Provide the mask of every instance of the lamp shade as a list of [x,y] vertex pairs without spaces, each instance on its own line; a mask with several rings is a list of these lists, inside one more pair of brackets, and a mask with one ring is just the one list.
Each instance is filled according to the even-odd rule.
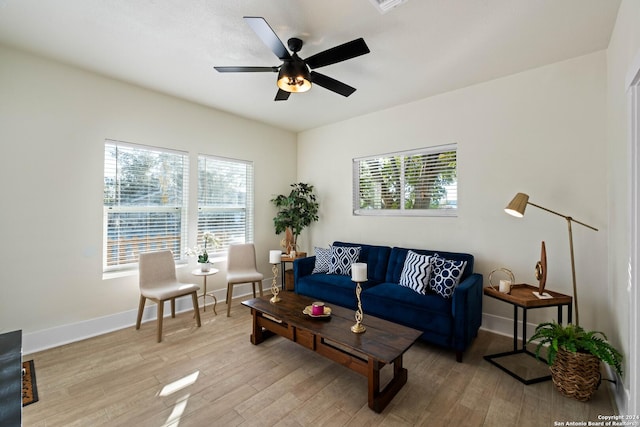
[[310,73],[305,63],[294,58],[292,60],[284,63],[279,72],[278,77],[277,86],[284,91],[296,93],[305,92],[311,88]]
[[528,202],[529,196],[523,193],[517,193],[515,196],[504,210],[507,213],[515,217],[520,218],[524,216],[525,210]]

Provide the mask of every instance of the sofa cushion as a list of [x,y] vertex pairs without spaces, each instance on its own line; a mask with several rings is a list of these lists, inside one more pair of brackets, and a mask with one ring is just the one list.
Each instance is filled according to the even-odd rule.
[[[295,289],[296,293],[308,296],[318,301],[322,301],[329,305],[334,304],[352,309],[356,308],[355,282],[351,281],[351,276],[332,275],[322,274],[311,274],[304,276],[303,280],[299,280]],[[360,284],[364,292],[368,289],[376,285],[374,282],[368,281]]]
[[314,247],[315,257],[315,264],[313,269],[312,274],[319,273],[326,273],[329,271],[331,259],[331,248],[326,248]]
[[466,265],[466,261],[462,261],[450,260],[443,258],[436,253],[431,259],[431,275],[429,281],[429,288],[439,295],[445,298],[451,298],[452,295],[455,288],[459,283],[463,272]]
[[367,264],[367,276],[369,280],[377,283],[386,281],[385,280],[389,258],[391,251],[391,247],[387,246],[383,246],[362,244],[336,241],[332,244],[335,246],[346,246],[361,247],[360,255],[358,262],[362,262]]
[[403,269],[399,281],[399,285],[409,288],[420,294],[425,294],[429,286],[429,279],[431,268],[431,257],[426,255],[422,255],[410,250],[405,260]]
[[331,259],[328,274],[347,275],[351,275],[351,264],[358,262],[361,247],[331,246]]
[[452,332],[451,310],[452,304],[452,299],[446,299],[433,293],[421,295],[408,288],[399,286],[393,283],[382,283],[363,291],[361,296],[363,309],[365,313],[364,323],[366,324],[366,313],[402,324],[418,328],[424,331],[430,331],[446,339]]

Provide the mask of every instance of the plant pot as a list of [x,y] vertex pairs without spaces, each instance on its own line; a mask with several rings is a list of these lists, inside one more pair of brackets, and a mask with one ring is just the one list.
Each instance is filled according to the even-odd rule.
[[209,262],[205,262],[207,263],[199,263],[200,267],[200,270],[203,272],[209,272],[212,264]]
[[552,379],[555,387],[562,395],[581,401],[589,401],[601,383],[600,364],[599,358],[589,353],[571,352],[559,347],[553,364],[550,368],[552,375]]

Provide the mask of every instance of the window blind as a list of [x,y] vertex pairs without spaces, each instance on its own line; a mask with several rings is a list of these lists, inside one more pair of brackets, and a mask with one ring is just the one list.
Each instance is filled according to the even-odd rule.
[[457,146],[453,144],[442,146],[432,147],[353,159],[353,215],[444,216],[454,216],[457,211]]
[[208,253],[222,255],[226,252],[230,244],[239,243],[253,242],[254,210],[254,201],[253,164],[247,161],[200,155],[198,159],[198,243],[202,243],[202,236],[205,231],[213,232],[220,243],[220,247]]
[[104,226],[103,271],[109,271],[131,267],[138,262],[138,253],[150,251],[169,249],[173,251],[175,260],[182,259],[187,239],[187,207],[189,162],[187,153],[183,152],[138,145],[118,141],[106,140],[104,154],[105,161],[104,176],[104,209],[103,220]]

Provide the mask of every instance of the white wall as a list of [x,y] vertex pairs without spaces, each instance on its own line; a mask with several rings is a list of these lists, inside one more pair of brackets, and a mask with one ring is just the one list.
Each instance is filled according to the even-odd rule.
[[[335,240],[467,252],[475,255],[475,270],[484,275],[486,284],[490,272],[500,266],[513,270],[517,282],[535,284],[534,267],[540,256],[541,240],[546,242],[549,272],[547,288],[572,295],[567,225],[564,219],[530,206],[523,220],[505,215],[503,209],[517,192],[529,193],[530,201],[574,217],[601,230],[596,232],[574,224],[574,236],[579,294],[580,322],[587,328],[601,328],[612,333],[613,308],[601,304],[607,288],[607,189],[605,128],[606,82],[606,52],[599,52],[492,81],[302,133],[298,138],[298,179],[316,185],[320,204],[320,220],[308,232],[307,247],[324,246]],[[459,214],[456,218],[352,217],[352,158],[453,142],[458,143],[459,197]],[[485,297],[483,326],[511,333],[512,306]],[[530,311],[529,323],[557,317],[555,308]]]
[[[621,3],[616,23],[607,52],[607,130],[608,184],[609,188],[608,209],[610,233],[609,240],[609,253],[608,298],[602,300],[613,313],[612,323],[616,326],[609,332],[609,338],[625,353],[624,370],[628,375],[631,371],[630,356],[638,358],[632,353],[638,350],[630,348],[630,335],[638,333],[635,325],[629,325],[631,293],[627,285],[629,278],[629,190],[629,118],[625,80],[631,69],[631,65],[640,58],[640,2],[633,0],[626,0]],[[625,408],[640,408],[640,396],[627,396],[627,400],[617,403],[623,413],[628,413]],[[629,381],[625,378],[625,387],[628,394]],[[635,306],[637,310],[638,301],[634,301]],[[628,400],[635,399],[635,403]]]
[[[1,241],[0,250],[0,331],[22,329],[25,334],[25,345],[37,348],[47,344],[29,342],[29,336],[47,336],[51,330],[59,332],[66,325],[83,325],[90,330],[79,332],[91,335],[101,325],[97,320],[125,314],[116,324],[134,322],[139,295],[136,274],[103,281],[101,268],[102,234],[103,152],[105,138],[189,151],[194,166],[198,152],[254,161],[255,170],[255,236],[259,265],[267,278],[270,274],[267,257],[268,250],[279,246],[279,238],[273,233],[272,218],[275,212],[268,200],[274,195],[287,191],[289,184],[295,181],[295,169],[281,168],[275,173],[274,165],[295,164],[296,155],[295,134],[59,64],[0,46],[0,175],[2,208],[0,212]],[[223,271],[208,282],[209,288],[226,289]],[[201,281],[190,276],[186,267],[179,275],[186,280]],[[196,182],[193,174],[191,194],[195,194]],[[193,220],[190,230],[194,239],[196,224]],[[197,212],[190,212],[190,218],[195,219]]]

